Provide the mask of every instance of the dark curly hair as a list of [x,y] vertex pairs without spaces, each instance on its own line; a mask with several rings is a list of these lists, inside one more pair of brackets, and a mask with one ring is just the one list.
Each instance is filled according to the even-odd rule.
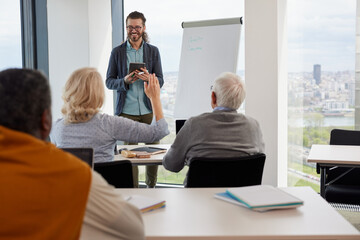
[[36,70],[26,69],[8,69],[0,72],[0,125],[15,130],[27,133],[33,135],[40,129],[41,119],[43,112],[51,107],[51,99],[49,83],[47,79],[43,74]]
[[[143,27],[144,25],[145,27],[146,19],[143,13],[137,12],[138,11],[134,11],[132,12],[128,15],[126,19],[126,24],[129,18],[132,19],[141,19],[143,24]],[[147,32],[146,34],[145,30],[142,36],[143,40],[148,43],[149,42],[149,38]]]

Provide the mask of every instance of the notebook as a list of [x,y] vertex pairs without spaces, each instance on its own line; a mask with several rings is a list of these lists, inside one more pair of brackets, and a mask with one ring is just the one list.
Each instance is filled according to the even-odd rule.
[[254,186],[243,187],[233,188],[227,188],[226,192],[220,193],[215,194],[214,197],[237,205],[243,206],[256,211],[266,211],[275,209],[294,208],[298,207],[303,205],[303,201],[300,199],[278,188],[268,185],[258,185]]
[[163,208],[165,207],[166,201],[164,200],[160,200],[145,196],[139,195],[133,195],[124,197],[126,199],[125,200],[134,205],[143,213],[151,211],[156,209]]
[[168,150],[164,148],[152,147],[139,147],[137,148],[131,149],[131,151],[140,152],[146,152],[151,154],[152,155],[162,153],[164,153]]

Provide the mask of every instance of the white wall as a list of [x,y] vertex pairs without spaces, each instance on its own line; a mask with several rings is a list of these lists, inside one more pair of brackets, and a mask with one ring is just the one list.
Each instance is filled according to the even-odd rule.
[[[108,61],[111,50],[111,4],[110,0],[103,1],[89,0],[48,0],[47,2],[49,58],[49,78],[52,91],[52,105],[53,121],[61,117],[61,109],[63,102],[61,97],[63,88],[68,78],[73,71],[82,67],[96,67],[104,78],[105,78]],[[103,110],[109,114],[113,114],[112,91],[106,89],[106,101]]]
[[[111,0],[88,0],[89,8],[89,49],[90,57],[89,66],[96,67],[102,76],[105,83],[107,69],[110,55],[112,48],[112,35],[111,12]],[[113,115],[114,112],[113,107],[113,90],[108,90],[105,86],[105,90],[106,96],[105,103],[103,107],[103,112]]]
[[244,16],[245,36],[245,78],[247,90],[245,113],[253,117],[258,120],[263,133],[265,144],[265,152],[267,156],[262,183],[277,186],[286,186],[286,180],[287,129],[287,106],[286,64],[286,44],[286,33],[283,31],[287,28],[284,21],[285,17],[286,0],[245,0],[245,12]]

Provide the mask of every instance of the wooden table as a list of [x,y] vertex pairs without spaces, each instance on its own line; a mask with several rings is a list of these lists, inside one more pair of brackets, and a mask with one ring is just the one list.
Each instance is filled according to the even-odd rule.
[[[163,153],[159,154],[151,155],[150,158],[127,158],[123,156],[120,154],[114,156],[114,160],[129,160],[131,161],[133,165],[162,165],[162,160],[166,153]],[[163,148],[168,150],[169,149],[171,145],[169,144],[153,144],[149,145],[118,145],[117,147],[118,151],[120,149],[126,148],[129,150],[131,150],[135,148],[144,147],[152,147]]]
[[296,239],[360,239],[360,233],[320,196],[309,187],[290,187],[283,190],[303,200],[305,204],[297,209],[277,210],[260,213],[214,198],[213,194],[225,191],[225,188],[188,188],[182,189],[168,188],[146,189],[116,189],[123,196],[142,195],[166,201],[166,207],[143,214],[146,238],[150,240],[155,239],[193,239],[197,240],[230,239],[252,240],[259,239],[273,240]]
[[311,148],[307,161],[310,162],[317,163],[320,168],[320,192],[321,196],[325,197],[326,176],[326,172],[328,167],[332,167],[336,166],[341,167],[360,167],[360,146],[336,145],[318,145],[314,144]]

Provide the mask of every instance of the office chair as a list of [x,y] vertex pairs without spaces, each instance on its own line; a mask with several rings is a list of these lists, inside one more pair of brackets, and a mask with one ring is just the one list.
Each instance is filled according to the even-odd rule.
[[94,170],[101,174],[106,181],[110,184],[117,188],[133,188],[134,186],[133,182],[132,165],[130,161],[128,160],[120,160],[122,161],[103,162],[94,164]]
[[[337,203],[354,204],[360,204],[360,168],[344,167],[335,167],[327,169],[327,173],[325,189],[325,199],[329,202]],[[330,136],[330,145],[360,145],[360,131],[351,130],[333,129]]]
[[195,158],[191,160],[189,167],[187,178],[187,183],[185,187],[191,188],[194,187],[237,187],[255,185],[260,185],[261,183],[266,155],[262,153],[252,155],[233,158]]
[[92,168],[93,168],[93,158],[94,152],[92,148],[61,148],[61,149],[74,155],[79,158],[85,162]]

